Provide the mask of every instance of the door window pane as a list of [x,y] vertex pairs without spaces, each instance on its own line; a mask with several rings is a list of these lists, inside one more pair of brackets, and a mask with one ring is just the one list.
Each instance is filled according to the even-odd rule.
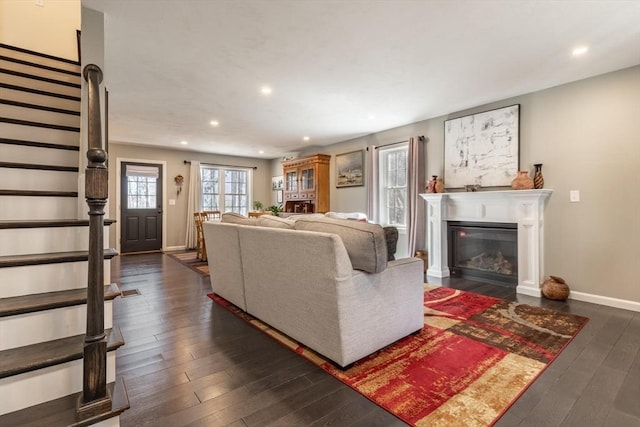
[[127,186],[128,190],[127,199],[127,209],[152,209],[156,208],[156,178],[141,176],[131,176],[127,176]]

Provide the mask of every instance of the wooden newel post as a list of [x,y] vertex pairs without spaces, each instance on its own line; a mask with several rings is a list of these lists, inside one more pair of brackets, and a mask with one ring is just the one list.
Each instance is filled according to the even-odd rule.
[[108,196],[108,170],[105,164],[108,156],[102,145],[101,115],[99,95],[99,86],[102,81],[102,72],[98,66],[91,64],[84,67],[83,74],[88,84],[88,149],[87,154],[88,164],[85,170],[85,193],[89,211],[89,245],[87,295],[87,319],[84,346],[83,375],[83,390],[77,408],[77,414],[80,419],[88,418],[111,409],[111,397],[107,393],[106,372],[107,339],[104,328],[104,258],[103,241],[104,209]]

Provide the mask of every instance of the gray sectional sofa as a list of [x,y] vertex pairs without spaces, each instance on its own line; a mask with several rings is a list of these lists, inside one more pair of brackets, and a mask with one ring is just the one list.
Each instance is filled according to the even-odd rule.
[[388,261],[384,232],[379,225],[347,220],[312,217],[292,219],[267,216],[251,219],[232,214],[224,214],[221,222],[205,222],[203,226],[213,292],[266,323],[343,367],[348,365],[422,328],[423,324],[423,263],[418,257]]

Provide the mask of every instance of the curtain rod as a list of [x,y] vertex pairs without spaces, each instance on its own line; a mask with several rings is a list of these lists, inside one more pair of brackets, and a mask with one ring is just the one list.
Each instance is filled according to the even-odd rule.
[[[376,149],[377,149],[391,146],[401,144],[406,143],[409,141],[407,140],[403,140],[405,141],[400,141],[382,145],[376,146],[373,147]],[[418,136],[419,141],[424,141],[426,137],[422,136]],[[368,146],[367,149],[368,151]]]
[[[255,166],[245,166],[235,165],[221,164],[217,164],[201,162],[202,165],[213,166],[231,167],[240,168],[250,168],[254,170],[255,170],[259,167]],[[184,164],[191,164],[191,161],[187,160],[184,160]]]

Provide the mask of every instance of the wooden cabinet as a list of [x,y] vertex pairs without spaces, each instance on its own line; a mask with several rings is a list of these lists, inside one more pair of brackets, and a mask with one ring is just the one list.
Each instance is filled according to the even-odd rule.
[[284,212],[291,213],[325,213],[329,211],[329,167],[330,155],[317,154],[308,157],[281,162],[283,166],[284,188]]

